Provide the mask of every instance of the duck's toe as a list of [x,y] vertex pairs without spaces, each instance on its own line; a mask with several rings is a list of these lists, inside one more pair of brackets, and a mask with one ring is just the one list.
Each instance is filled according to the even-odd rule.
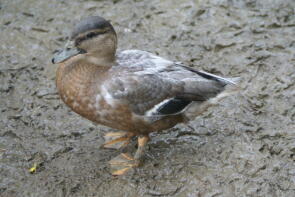
[[101,146],[104,148],[116,149],[120,149],[124,147],[129,144],[130,139],[134,136],[134,134],[130,132],[109,132],[104,135],[105,143]]
[[127,172],[133,168],[138,167],[140,163],[140,161],[135,159],[130,155],[127,153],[121,153],[121,154],[109,161],[109,163],[111,167],[111,171],[112,175],[116,176],[125,174]]

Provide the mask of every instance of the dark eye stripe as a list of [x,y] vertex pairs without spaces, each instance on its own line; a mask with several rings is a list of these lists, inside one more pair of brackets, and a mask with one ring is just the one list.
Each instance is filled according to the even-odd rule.
[[89,39],[93,39],[92,38],[97,36],[101,34],[105,34],[107,31],[98,32],[98,31],[96,32],[90,32],[85,35],[86,36],[79,37],[75,39],[75,45],[77,46],[82,42]]
[[88,38],[92,38],[100,34],[106,33],[104,32],[91,32],[87,34],[86,35],[87,40]]

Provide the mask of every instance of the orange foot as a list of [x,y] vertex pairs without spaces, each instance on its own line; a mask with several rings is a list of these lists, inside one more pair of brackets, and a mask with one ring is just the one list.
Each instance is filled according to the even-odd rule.
[[140,163],[139,160],[134,159],[132,156],[127,153],[121,153],[121,154],[109,161],[109,163],[111,166],[111,171],[112,175],[116,176],[125,174],[128,171],[133,168],[138,167]]
[[149,140],[148,136],[142,136],[138,137],[138,147],[134,157],[133,157],[127,153],[122,153],[108,162],[111,166],[111,170],[113,176],[114,175],[116,176],[125,174],[126,172],[133,168],[135,168],[139,166],[141,162],[142,156],[143,156],[147,141]]
[[134,136],[134,134],[130,132],[109,132],[104,136],[105,142],[102,147],[105,148],[115,149],[119,149],[124,147],[129,144],[130,139]]

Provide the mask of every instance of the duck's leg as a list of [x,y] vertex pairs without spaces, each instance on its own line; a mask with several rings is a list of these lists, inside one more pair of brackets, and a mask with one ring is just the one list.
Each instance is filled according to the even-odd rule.
[[106,133],[105,137],[104,135],[105,143],[101,146],[104,148],[119,149],[124,147],[128,144],[130,140],[135,134],[134,134],[130,132],[108,132],[110,133]]
[[122,153],[116,157],[112,159],[109,163],[111,165],[112,175],[121,175],[125,173],[129,170],[140,165],[142,157],[144,153],[146,146],[147,142],[149,139],[149,137],[147,136],[141,136],[139,137],[138,138],[138,147],[134,157],[131,156],[127,153]]

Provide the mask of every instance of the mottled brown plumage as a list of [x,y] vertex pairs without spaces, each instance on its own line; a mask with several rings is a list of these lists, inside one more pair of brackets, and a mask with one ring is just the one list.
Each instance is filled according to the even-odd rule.
[[72,49],[68,48],[54,57],[53,62],[59,64],[56,76],[57,88],[62,100],[74,111],[82,116],[96,123],[126,132],[111,133],[107,135],[108,139],[104,147],[111,147],[120,142],[126,143],[133,136],[139,136],[139,146],[134,158],[126,154],[122,154],[109,163],[117,168],[112,174],[119,175],[125,173],[129,168],[137,166],[142,155],[149,133],[170,128],[181,122],[195,117],[227,94],[219,94],[229,86],[236,85],[232,80],[220,77],[204,72],[195,70],[182,65],[162,58],[147,52],[136,50],[129,50],[116,53],[117,41],[117,36],[111,24],[101,17],[90,17],[81,21],[73,30],[72,37],[75,45]]

